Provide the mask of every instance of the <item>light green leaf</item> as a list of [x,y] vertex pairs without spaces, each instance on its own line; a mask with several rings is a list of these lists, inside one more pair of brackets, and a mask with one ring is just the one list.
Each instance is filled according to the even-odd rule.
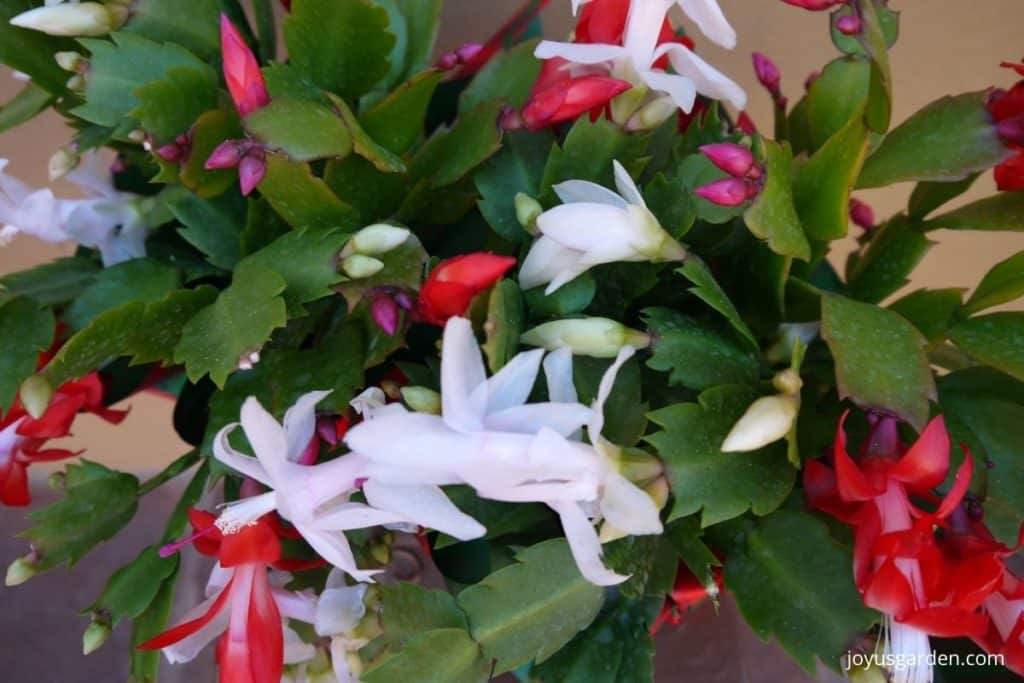
[[325,106],[306,100],[280,98],[272,101],[266,106],[248,115],[243,123],[248,131],[271,148],[283,151],[294,161],[302,162],[332,157],[344,157],[353,150],[352,136],[342,119]]
[[943,338],[961,308],[964,290],[959,288],[931,290],[924,289],[913,292],[892,303],[889,308],[898,313],[912,323],[925,337],[932,344]]
[[460,96],[459,107],[460,111],[468,111],[481,104],[493,100],[502,100],[509,106],[518,108],[525,103],[535,82],[540,73],[541,63],[533,54],[539,39],[525,41],[497,55],[486,64],[476,75]]
[[965,307],[965,313],[970,314],[995,306],[1010,302],[1024,295],[1024,250],[999,263],[988,272],[969,299]]
[[49,92],[34,83],[30,82],[18,92],[15,96],[0,107],[0,134],[30,120],[47,108],[55,99]]
[[208,60],[220,53],[220,43],[217,0],[177,0],[171,4],[163,0],[136,0],[132,6],[130,21],[125,25],[124,30],[161,43],[176,43],[190,50],[204,60]]
[[12,403],[22,382],[35,372],[40,352],[45,351],[50,345],[54,336],[55,323],[53,313],[48,309],[40,307],[36,302],[25,298],[15,298],[0,304],[0,413],[5,414]]
[[751,233],[763,240],[767,240],[769,246],[776,254],[810,261],[810,247],[795,208],[791,182],[792,153],[788,145],[761,138],[760,144],[765,172],[765,183],[758,197],[744,213],[744,220]]
[[272,154],[267,157],[268,166],[266,176],[260,186],[260,191],[278,214],[295,229],[337,227],[352,229],[358,228],[358,212],[337,198],[323,180],[314,175],[308,164],[292,162],[280,155]]
[[652,355],[646,364],[652,369],[664,372],[672,372],[668,382],[700,390],[723,384],[755,384],[758,378],[759,364],[750,352],[742,350],[711,327],[698,321],[665,308],[648,308],[643,311],[644,322],[653,334]]
[[365,683],[401,683],[414,680],[418,683],[483,683],[489,679],[490,664],[481,656],[480,648],[463,629],[445,628],[421,633],[409,640],[405,647],[396,655],[385,659],[362,674],[359,679]]
[[440,28],[443,0],[393,0],[404,17],[408,36],[408,44],[406,52],[406,70],[403,78],[410,78],[427,67],[434,50]]
[[177,555],[165,558],[159,557],[156,546],[150,546],[142,551],[136,558],[116,571],[109,579],[99,598],[82,612],[103,610],[105,615],[109,615],[111,626],[115,626],[125,617],[137,618],[152,604],[165,580],[177,571],[179,559]]
[[187,67],[176,67],[168,70],[165,78],[147,83],[136,89],[135,94],[141,103],[128,114],[138,120],[143,130],[150,134],[156,147],[172,142],[179,135],[187,133],[202,114],[217,107],[219,92],[216,73],[205,64],[203,68]]
[[382,637],[394,649],[400,648],[420,634],[437,629],[459,629],[465,632],[468,628],[466,617],[456,603],[455,597],[446,591],[436,590],[429,590],[417,585],[408,583],[398,583],[391,585],[381,585],[381,624],[383,632]]
[[1004,372],[1018,379],[1024,379],[1024,312],[1004,312],[971,318],[957,325],[950,331],[949,336],[955,345],[974,359]]
[[454,184],[498,151],[501,144],[501,131],[498,125],[501,103],[492,102],[481,105],[463,114],[451,128],[434,134],[414,157],[410,171],[414,178],[428,180],[432,188],[441,188]]
[[851,119],[855,117],[860,118],[863,113],[861,108],[868,95],[869,87],[869,63],[862,58],[848,57],[841,57],[829,63],[812,84],[807,94],[806,114],[812,150],[818,150],[831,138],[848,125]]
[[137,335],[146,306],[140,302],[134,302],[98,315],[83,329],[70,338],[41,372],[52,387],[57,387],[69,380],[79,378],[92,371],[102,367],[128,349]]
[[977,201],[931,219],[925,223],[925,229],[929,230],[941,228],[957,230],[1006,231],[1024,232],[1024,192],[1002,192],[993,196]]
[[922,219],[944,204],[961,195],[969,189],[981,174],[974,173],[961,180],[950,182],[921,182],[916,185],[908,202],[907,214],[915,219]]
[[519,339],[524,323],[523,298],[518,286],[513,280],[503,279],[494,286],[489,297],[486,321],[484,327],[486,334],[486,341],[483,347],[488,360],[488,366],[493,374],[497,372],[518,352]]
[[369,161],[381,172],[390,173],[403,173],[407,170],[404,161],[398,156],[385,147],[377,143],[362,127],[360,123],[344,100],[328,92],[328,98],[346,126],[352,139],[355,153]]
[[238,174],[236,169],[206,170],[204,165],[216,147],[226,140],[241,138],[244,134],[237,116],[232,110],[210,110],[198,118],[191,130],[192,134],[190,154],[180,167],[180,183],[203,199],[218,196],[237,183]]
[[280,237],[268,246],[245,258],[240,266],[244,267],[255,264],[273,270],[284,279],[288,285],[282,294],[292,314],[302,313],[304,304],[333,294],[332,286],[342,281],[344,277],[338,273],[339,254],[349,237],[348,233],[337,228],[294,231]]
[[178,290],[170,293],[162,300],[151,302],[145,307],[138,330],[125,352],[133,356],[134,365],[157,362],[169,365],[174,361],[174,351],[180,340],[183,328],[197,314],[216,300],[218,293],[217,289],[208,285],[203,285],[193,290]]
[[106,312],[134,302],[148,303],[161,299],[181,284],[181,274],[176,268],[146,259],[134,259],[103,270],[89,287],[83,291],[67,311],[66,320],[75,331],[81,330],[100,315]]

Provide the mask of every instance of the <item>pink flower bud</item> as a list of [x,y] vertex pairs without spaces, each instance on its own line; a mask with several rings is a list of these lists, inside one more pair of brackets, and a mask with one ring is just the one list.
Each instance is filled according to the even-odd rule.
[[454,53],[446,53],[439,58],[436,64],[437,68],[446,71],[456,68],[459,64],[459,57]]
[[244,117],[268,104],[270,99],[258,61],[237,29],[227,16],[221,13],[221,35],[223,70],[225,79],[232,98],[240,115]]
[[1024,114],[1010,118],[1004,119],[997,124],[997,130],[1001,138],[1007,142],[1018,145],[1024,145]]
[[253,149],[240,160],[238,167],[240,185],[243,196],[247,196],[252,193],[265,177],[267,169],[267,164],[265,156],[262,150]]
[[628,81],[600,76],[584,76],[563,81],[534,94],[522,109],[521,116],[527,128],[537,130],[565,121],[575,119],[585,113],[609,103],[613,98],[632,87]]
[[460,63],[468,63],[476,59],[485,48],[484,44],[476,43],[467,43],[456,49],[454,53]]
[[758,79],[762,86],[766,88],[772,95],[777,95],[779,91],[781,79],[780,71],[771,59],[759,52],[754,52],[752,55],[755,72]]
[[859,227],[866,231],[874,229],[876,225],[873,209],[867,204],[855,198],[851,198],[849,205],[849,215],[852,222]]
[[388,335],[393,336],[398,330],[400,313],[399,306],[391,296],[385,293],[379,293],[373,299],[371,303],[371,316],[377,326]]
[[756,125],[748,114],[744,111],[739,114],[736,123],[736,128],[738,129],[747,135],[752,136],[757,133],[757,129]]
[[227,140],[216,147],[207,160],[204,165],[205,170],[218,170],[238,167],[243,154],[242,146],[238,140]]
[[787,4],[811,11],[820,11],[827,10],[836,5],[845,3],[848,0],[781,0]]
[[170,144],[164,145],[155,150],[156,156],[165,161],[172,163],[177,163],[183,158],[183,150],[177,143],[171,143]]
[[809,91],[814,83],[822,74],[818,71],[812,71],[806,78],[804,82],[805,91]]
[[725,178],[713,182],[694,190],[695,194],[714,204],[721,206],[738,206],[744,204],[748,199],[748,183],[742,179],[734,178]]
[[700,151],[716,166],[723,171],[734,177],[740,178],[745,176],[754,165],[754,158],[750,150],[744,146],[731,143],[720,143],[701,146]]
[[863,24],[860,18],[857,15],[851,14],[840,16],[836,21],[836,29],[841,33],[848,36],[852,36],[860,34]]

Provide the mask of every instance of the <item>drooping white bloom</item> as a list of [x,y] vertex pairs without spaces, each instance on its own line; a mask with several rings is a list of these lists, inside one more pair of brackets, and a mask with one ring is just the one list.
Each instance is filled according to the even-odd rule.
[[477,535],[479,525],[461,512],[438,490],[434,500],[424,501],[423,517],[418,519],[369,505],[348,501],[363,476],[366,460],[354,453],[316,466],[299,465],[298,460],[315,434],[315,405],[331,392],[312,392],[301,397],[285,416],[282,426],[252,396],[244,403],[241,412],[241,426],[255,454],[255,459],[242,454],[231,446],[229,439],[237,424],[228,425],[217,434],[214,443],[214,456],[236,471],[273,489],[266,493],[239,501],[226,508],[217,523],[223,532],[229,533],[274,510],[291,523],[321,557],[359,581],[370,581],[376,571],[359,570],[344,531],[388,524],[407,523],[433,527],[460,539]]
[[[370,505],[418,517],[417,487],[404,484],[405,478],[439,484],[469,484],[480,497],[509,502],[542,502],[559,514],[568,541],[583,576],[597,585],[611,585],[627,579],[607,569],[601,561],[601,546],[593,522],[602,518],[629,534],[654,534],[662,531],[657,508],[651,498],[619,473],[615,463],[618,449],[601,437],[604,403],[610,393],[619,368],[634,352],[626,347],[604,377],[594,407],[579,404],[573,382],[570,350],[561,349],[545,357],[543,349],[521,353],[488,380],[482,356],[468,319],[452,318],[446,324],[442,357],[442,416],[409,412],[399,404],[389,404],[349,431],[345,441],[354,452],[370,461],[364,492]],[[526,403],[543,362],[550,401],[542,403]],[[592,445],[577,440],[586,425]]]
[[[714,99],[727,101],[739,110],[746,105],[746,94],[737,84],[699,57],[684,45],[675,42],[658,45],[658,40],[667,12],[678,4],[710,40],[731,50],[736,44],[736,34],[728,23],[715,0],[632,0],[622,45],[566,43],[543,41],[536,47],[535,55],[540,59],[562,58],[569,62],[571,70],[590,70],[597,66],[608,71],[609,75],[641,85],[670,98],[678,107],[687,112],[691,111],[698,93]],[[676,74],[671,74],[654,66],[666,54]],[[574,2],[574,9],[584,3]]]
[[75,241],[84,246],[98,249],[106,266],[145,256],[145,241],[148,228],[141,205],[142,197],[116,190],[100,155],[86,154],[77,168],[67,173],[66,178],[82,189],[86,199],[57,199],[50,189],[34,190],[5,171],[9,160],[0,160],[0,244],[4,244],[19,234],[25,233],[47,242]]
[[546,294],[551,293],[596,265],[624,261],[639,262],[684,260],[687,255],[686,249],[668,234],[648,208],[636,184],[622,165],[616,161],[614,165],[618,194],[590,181],[570,180],[554,187],[563,204],[541,214],[535,221],[540,235],[522,264],[519,275],[520,285],[526,290],[547,283]]
[[330,649],[332,666],[338,683],[359,683],[359,669],[357,651],[368,643],[368,639],[355,633],[357,627],[363,619],[366,613],[365,599],[367,588],[367,584],[346,585],[344,578],[338,571],[332,571],[328,578],[325,589],[320,597],[315,614],[314,627],[318,636],[330,639]]

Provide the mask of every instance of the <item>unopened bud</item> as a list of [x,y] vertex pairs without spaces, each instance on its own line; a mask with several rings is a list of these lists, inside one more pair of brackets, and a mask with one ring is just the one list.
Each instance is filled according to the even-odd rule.
[[744,146],[731,143],[718,143],[701,146],[700,150],[716,167],[734,177],[743,178],[755,168],[755,160],[751,151]]
[[773,380],[773,386],[781,393],[793,396],[798,395],[803,387],[803,382],[799,374],[796,370],[789,368],[776,374]]
[[875,216],[871,206],[855,198],[851,198],[849,205],[849,217],[854,224],[866,231],[870,231],[876,227]]
[[391,251],[405,243],[411,234],[407,228],[400,227],[387,224],[375,224],[364,228],[351,237],[346,249],[350,253],[357,253],[369,256],[377,256]]
[[47,485],[51,490],[59,492],[65,490],[66,486],[66,474],[63,472],[52,472],[47,479]]
[[667,503],[670,493],[670,487],[665,476],[662,475],[644,487],[644,490],[654,503],[659,510],[663,508]]
[[54,54],[55,62],[64,70],[69,72],[80,73],[89,63],[83,55],[75,51],[60,51]]
[[108,619],[95,614],[93,620],[86,629],[83,635],[83,654],[88,655],[99,649],[110,637],[112,630]]
[[259,185],[265,177],[267,170],[267,163],[265,155],[262,149],[257,150],[253,149],[246,153],[239,162],[238,168],[240,187],[243,196],[247,196],[253,192]]
[[32,418],[39,419],[45,414],[54,392],[50,383],[43,375],[33,375],[24,381],[20,388],[20,397],[23,405]]
[[749,198],[748,182],[742,179],[730,177],[718,180],[698,188],[694,190],[694,194],[716,205],[732,207],[741,205],[747,202]]
[[354,254],[343,259],[341,266],[344,273],[351,279],[363,279],[371,277],[382,271],[384,267],[384,263],[375,258],[358,254]]
[[850,683],[887,683],[889,679],[884,670],[873,664],[869,664],[866,666],[853,666],[845,670],[845,676]]
[[410,408],[416,412],[438,415],[441,415],[441,397],[439,393],[426,387],[418,386],[408,386],[401,389],[401,395],[403,400]]
[[135,129],[130,132],[127,137],[131,141],[135,143],[140,144],[145,142],[147,138],[145,131],[139,129]]
[[776,395],[758,398],[733,427],[721,446],[721,452],[747,452],[757,450],[786,436],[791,429],[798,413],[798,399],[791,395]]
[[237,365],[237,368],[242,371],[252,370],[260,360],[260,351],[253,351],[251,352],[247,352],[242,354]]
[[838,18],[835,23],[836,29],[841,33],[848,36],[852,36],[860,34],[863,27],[863,23],[859,16],[852,14],[846,14]]
[[83,75],[79,74],[75,74],[69,78],[65,85],[67,89],[73,92],[80,93],[84,92],[86,85],[86,81]]
[[536,220],[543,212],[543,206],[534,198],[524,193],[520,192],[515,196],[515,208],[517,220],[524,229],[531,234],[536,234]]
[[454,53],[460,63],[466,63],[471,61],[477,57],[485,48],[485,45],[478,43],[466,43],[456,49]]
[[678,106],[671,97],[666,96],[657,98],[651,102],[643,106],[630,117],[626,125],[626,129],[632,132],[648,131],[655,129],[677,112]]
[[378,328],[390,336],[394,336],[398,330],[400,319],[400,312],[399,307],[395,300],[389,295],[385,293],[379,293],[373,297],[370,306],[371,317]]
[[618,469],[620,474],[635,484],[642,486],[654,480],[663,475],[664,469],[662,462],[655,456],[643,450],[635,448],[622,448],[618,455]]
[[19,14],[10,20],[10,24],[19,27],[39,31],[50,35],[76,37],[105,35],[121,25],[127,17],[127,8],[117,5],[108,6],[98,2],[81,2],[79,3],[65,3],[40,7]]
[[58,150],[50,157],[48,164],[48,171],[51,182],[54,182],[63,178],[79,164],[79,156],[70,149],[65,147]]
[[543,324],[524,333],[519,340],[524,344],[554,350],[561,348],[570,348],[573,354],[600,358],[614,358],[624,346],[628,345],[637,348],[647,348],[651,342],[651,335],[627,327],[609,318],[591,317],[559,320]]
[[5,586],[12,587],[22,585],[39,573],[36,565],[37,559],[33,553],[17,559],[9,565],[5,578]]
[[761,85],[767,89],[773,95],[778,95],[780,90],[781,74],[778,68],[772,60],[762,53],[754,52],[752,56],[756,76]]
[[204,167],[207,170],[218,170],[238,167],[243,154],[243,148],[241,143],[236,140],[227,140],[216,147],[205,162]]

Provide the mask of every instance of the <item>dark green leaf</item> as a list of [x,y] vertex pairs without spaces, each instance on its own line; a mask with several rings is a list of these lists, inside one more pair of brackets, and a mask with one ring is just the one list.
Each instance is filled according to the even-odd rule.
[[443,0],[394,0],[395,3],[405,20],[408,37],[408,43],[406,53],[406,70],[404,77],[408,79],[428,66],[437,39],[440,26]]
[[944,228],[958,230],[1003,231],[1024,232],[1024,192],[1002,192],[995,195],[969,204],[929,220],[925,224],[926,229]]
[[822,300],[822,334],[834,357],[840,397],[850,398],[863,407],[888,411],[911,423],[917,429],[923,428],[929,414],[929,399],[936,399],[935,387],[927,357],[924,352],[925,339],[913,326],[897,313],[869,304],[860,303],[840,296],[828,294]]
[[60,259],[0,277],[0,293],[6,296],[20,296],[29,298],[44,306],[52,306],[62,304],[74,299],[91,283],[101,268],[98,262],[89,258],[74,256]]
[[510,49],[495,56],[475,76],[469,85],[460,95],[459,111],[468,111],[481,104],[493,100],[502,100],[509,106],[518,108],[525,103],[540,72],[541,62],[533,54],[539,40],[529,40],[515,46]]
[[16,298],[0,304],[0,413],[5,414],[13,401],[22,382],[35,372],[40,352],[45,351],[50,345],[54,336],[55,323],[53,313],[28,299]]
[[204,65],[203,69],[189,66],[169,68],[164,78],[147,83],[136,89],[135,94],[141,104],[129,113],[138,120],[143,130],[150,134],[156,147],[172,142],[176,137],[189,131],[200,115],[217,107],[218,101],[217,75],[212,68]]
[[812,150],[817,150],[841,130],[848,125],[852,118],[862,116],[861,107],[867,98],[869,85],[869,63],[861,58],[843,57],[830,62],[811,86],[807,96],[806,113]]
[[580,117],[570,130],[562,144],[553,147],[545,168],[541,188],[541,201],[548,206],[556,201],[552,186],[568,180],[586,180],[613,188],[613,161],[618,160],[629,170],[636,170],[637,162],[646,152],[648,137],[628,134],[615,124],[603,118],[591,123],[588,117]]
[[648,308],[643,313],[645,323],[653,334],[652,355],[646,364],[652,369],[664,372],[672,372],[668,382],[700,390],[723,384],[753,384],[758,380],[758,362],[750,353],[739,348],[728,339],[709,326],[665,308]]
[[67,311],[66,320],[75,331],[82,330],[101,314],[134,302],[148,303],[160,300],[180,285],[180,272],[175,268],[147,259],[134,259],[111,267],[101,271],[92,284],[84,290]]
[[204,285],[192,290],[179,290],[172,292],[164,299],[149,303],[145,308],[138,331],[127,350],[133,357],[133,364],[160,362],[167,366],[174,361],[174,351],[180,340],[183,328],[197,314],[216,300],[218,292],[213,286]]
[[951,200],[959,196],[968,190],[978,178],[979,174],[971,174],[962,180],[950,182],[921,182],[915,186],[908,203],[908,214],[915,219],[921,219]]
[[[648,405],[643,401],[641,367],[639,359],[633,358],[622,366],[616,378],[616,382],[605,404],[605,427],[603,433],[607,439],[620,446],[633,446],[638,442],[646,430]],[[581,403],[590,404],[596,399],[600,382],[612,361],[586,357],[576,357],[574,361],[574,380]]]
[[364,130],[355,115],[344,100],[328,92],[328,98],[346,126],[352,139],[354,152],[369,161],[379,170],[386,173],[405,173],[407,169],[403,160],[389,149],[379,144]]
[[[487,530],[484,539],[495,539],[507,534],[520,532],[540,522],[551,519],[553,514],[550,508],[542,504],[519,504],[505,503],[481,498],[468,486],[446,487],[446,494],[458,508],[482,524]],[[435,545],[435,549],[441,549],[459,543],[456,539],[440,534]]]
[[1006,373],[1018,379],[1024,379],[1024,312],[1005,312],[971,318],[954,327],[948,335],[955,345],[976,360]]
[[248,115],[244,123],[247,130],[271,148],[281,150],[295,161],[303,162],[332,157],[344,157],[352,151],[353,145],[352,137],[343,120],[328,108],[320,104],[306,100],[282,98],[275,99],[266,106]]
[[694,204],[694,197],[682,178],[676,175],[669,176],[659,172],[643,190],[645,200],[651,212],[656,216],[660,223],[675,239],[680,240],[688,233],[693,226],[697,216]]
[[408,188],[408,179],[404,174],[382,172],[361,156],[349,155],[345,159],[328,161],[324,174],[324,181],[340,200],[358,210],[360,223],[368,224],[391,217],[399,205]]
[[0,107],[0,134],[32,119],[53,103],[54,97],[47,91],[36,84],[30,82],[14,97]]
[[433,94],[441,80],[442,72],[435,70],[428,70],[414,77],[397,88],[390,94],[360,116],[360,121],[364,130],[377,142],[395,154],[402,154],[408,150],[424,132],[426,113]]
[[698,404],[678,404],[650,413],[649,419],[663,429],[645,438],[656,450],[665,463],[675,501],[668,519],[672,520],[702,511],[701,522],[704,527],[741,515],[749,509],[761,516],[778,508],[792,489],[795,472],[787,461],[786,450],[782,442],[752,453],[721,453],[720,447],[727,434],[757,396],[752,389],[741,386],[719,386],[701,393]]
[[684,266],[676,271],[688,279],[695,285],[689,291],[724,316],[736,332],[751,344],[751,348],[758,349],[759,346],[753,334],[725,292],[717,282],[706,264],[695,255],[690,255]]
[[1010,302],[1024,295],[1024,252],[1020,252],[999,263],[988,272],[969,299],[965,308],[965,313],[970,314],[988,308]]
[[712,568],[722,564],[704,542],[700,520],[697,515],[679,518],[666,527],[665,535],[672,545],[687,568],[699,581],[704,586],[710,586],[714,584],[715,580]]
[[464,177],[499,150],[501,143],[501,131],[497,123],[502,106],[500,102],[490,102],[481,105],[463,114],[451,128],[434,134],[419,151],[413,160],[411,169],[412,177],[429,180],[431,188],[439,188],[451,185]]
[[497,372],[518,352],[519,338],[523,326],[524,316],[522,295],[517,284],[511,280],[505,279],[496,283],[489,297],[487,315],[484,327],[486,334],[486,341],[483,347],[488,360],[488,366],[493,374]]
[[806,513],[794,510],[782,510],[758,520],[744,519],[723,526],[715,538],[726,555],[724,581],[734,596],[745,619],[764,641],[774,636],[786,651],[808,672],[814,672],[817,658],[833,669],[839,669],[841,658],[859,635],[871,628],[878,615],[864,606],[853,581],[851,553],[833,540],[823,522]]
[[308,164],[292,162],[279,155],[273,154],[267,157],[268,167],[266,176],[260,186],[260,191],[279,215],[295,229],[306,228],[342,227],[351,229],[357,227],[358,215],[354,209],[337,198],[323,180],[314,176]]
[[146,306],[139,301],[105,312],[94,319],[82,330],[71,337],[41,372],[51,386],[56,387],[68,380],[78,378],[101,367],[114,358],[125,353],[132,343],[138,331]]
[[603,601],[603,590],[581,577],[565,539],[553,539],[528,548],[517,554],[517,563],[495,572],[479,583],[463,590],[458,597],[458,604],[467,614],[473,639],[480,645],[487,658],[496,660],[495,673],[507,672],[531,661],[543,662],[590,624],[598,612]]
[[909,283],[910,275],[934,244],[926,238],[917,225],[901,214],[895,217],[875,232],[865,252],[861,254],[847,274],[848,285],[852,296],[860,300],[875,303],[879,302]]
[[204,60],[208,60],[218,54],[220,49],[220,38],[218,28],[218,18],[219,10],[216,0],[179,0],[171,4],[163,0],[137,0],[131,7],[131,18],[123,30],[162,43],[176,43],[190,50]]
[[178,556],[163,558],[159,556],[156,547],[152,546],[143,550],[136,559],[117,570],[108,581],[100,597],[84,611],[95,611],[102,610],[110,617],[112,626],[118,624],[123,617],[135,618],[141,615],[155,599],[164,581],[178,570]]
[[284,35],[292,67],[321,88],[347,98],[359,97],[367,92],[389,72],[389,58],[395,43],[395,36],[387,30],[389,21],[387,11],[364,0],[294,0],[290,14],[284,22]]
[[[845,35],[836,28],[836,19],[852,14],[854,10],[850,5],[840,5],[838,10],[832,14],[831,31],[831,38],[837,49],[847,54],[860,55],[866,54],[857,37]],[[899,13],[883,7],[878,13],[879,23],[885,38],[886,45],[891,49],[895,44],[899,35]]]
[[769,246],[776,254],[810,261],[810,247],[795,208],[791,182],[792,153],[788,145],[762,139],[760,143],[766,181],[757,198],[744,213],[744,220],[751,233],[760,239],[767,240]]
[[183,226],[178,232],[183,238],[202,252],[210,263],[220,268],[232,269],[240,256],[240,231],[245,222],[247,214],[247,205],[244,199],[234,193],[227,193],[216,199],[203,199],[189,192],[176,194],[167,203],[168,208]]
[[174,601],[175,585],[177,578],[177,570],[162,583],[156,595],[146,610],[133,621],[131,638],[130,665],[131,676],[130,683],[156,683],[162,653],[158,650],[138,650],[138,646],[163,632],[168,624]]
[[858,182],[860,188],[881,187],[904,181],[955,181],[963,179],[976,172],[990,168],[1007,157],[1009,152],[997,133],[986,107],[988,91],[943,97],[924,107],[891,132],[866,161]]
[[359,679],[365,683],[399,683],[405,681],[415,681],[425,683],[482,683],[489,678],[490,666],[481,654],[480,648],[463,629],[445,628],[421,633],[411,639],[397,655],[387,658],[361,675]]
[[957,288],[932,290],[918,290],[892,303],[889,308],[907,319],[925,336],[929,343],[933,343],[943,337],[959,311],[962,303],[964,290]]
[[394,650],[400,648],[419,634],[437,629],[460,629],[464,631],[468,629],[466,616],[458,606],[454,597],[449,592],[438,590],[429,590],[414,584],[406,583],[397,583],[393,585],[381,585],[382,608],[381,613],[383,637]]
[[332,286],[344,279],[338,272],[338,255],[348,239],[349,234],[335,227],[321,230],[294,231],[284,235],[265,248],[245,258],[242,265],[257,264],[273,270],[284,279],[287,285],[283,295],[289,310],[294,313],[301,312],[304,304],[333,294]]
[[506,135],[502,150],[478,169],[474,176],[474,181],[481,198],[477,205],[488,223],[501,237],[518,243],[529,237],[517,219],[515,200],[517,194],[522,193],[535,198],[539,193],[541,181],[553,141],[552,135],[542,133],[513,132]]

